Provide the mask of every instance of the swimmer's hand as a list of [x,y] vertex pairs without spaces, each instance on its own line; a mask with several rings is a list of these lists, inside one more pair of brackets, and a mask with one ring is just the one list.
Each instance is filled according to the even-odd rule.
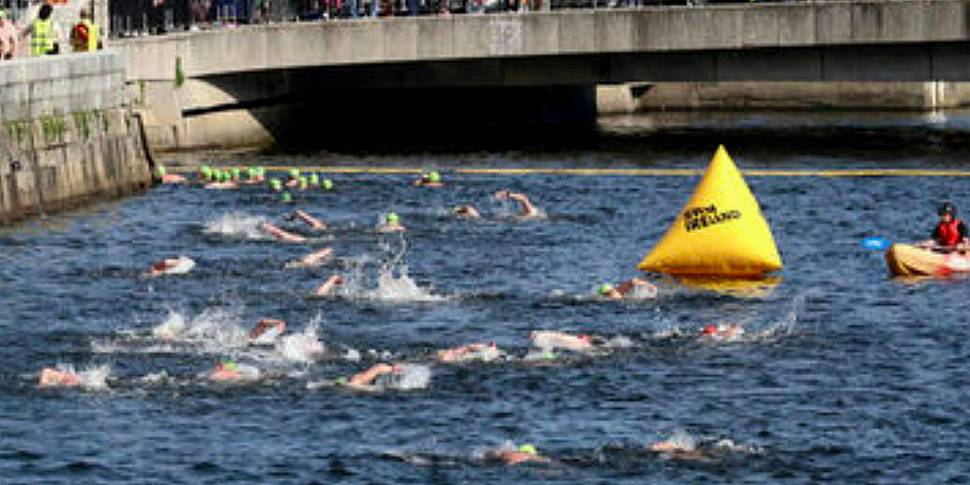
[[507,189],[503,190],[501,190],[495,193],[494,198],[497,200],[507,200],[511,195],[511,191]]

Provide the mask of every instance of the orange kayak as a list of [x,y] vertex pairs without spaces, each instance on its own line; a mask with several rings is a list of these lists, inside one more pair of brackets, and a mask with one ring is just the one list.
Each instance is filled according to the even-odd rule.
[[956,252],[945,253],[923,248],[908,244],[893,244],[885,253],[886,261],[893,276],[947,276],[957,273],[970,273],[970,255]]

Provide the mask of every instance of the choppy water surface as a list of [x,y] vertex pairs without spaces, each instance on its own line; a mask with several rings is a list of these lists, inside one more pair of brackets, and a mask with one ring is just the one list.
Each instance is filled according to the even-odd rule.
[[[965,180],[937,178],[749,178],[772,226],[784,259],[783,282],[770,293],[750,298],[702,292],[659,279],[660,297],[654,301],[610,303],[592,297],[597,284],[636,276],[635,264],[663,232],[698,180],[690,177],[452,175],[449,166],[703,166],[725,131],[702,126],[656,138],[637,124],[613,119],[604,138],[585,149],[501,152],[243,157],[240,162],[361,165],[376,163],[440,168],[448,185],[438,190],[413,188],[407,175],[334,174],[335,192],[298,193],[295,204],[332,225],[305,244],[278,244],[253,229],[261,219],[296,228],[282,217],[290,210],[260,187],[221,192],[167,185],[138,196],[4,229],[0,237],[2,300],[0,363],[0,476],[21,483],[207,483],[244,482],[260,483],[657,482],[967,482],[969,347],[966,331],[966,281],[890,281],[880,253],[863,250],[858,241],[873,234],[906,241],[926,237],[938,202],[946,198],[970,209]],[[963,166],[963,149],[926,141],[940,126],[918,119],[879,128],[893,153],[817,145],[757,151],[750,135],[733,154],[741,167]],[[585,332],[623,343],[604,356],[572,356],[538,364],[517,360],[528,352],[528,333],[539,328]],[[404,390],[363,393],[307,384],[351,374],[380,361],[413,363],[430,371],[430,381],[418,377]],[[499,363],[446,366],[431,362],[435,349],[493,340],[514,358]],[[554,464],[506,467],[481,460],[486,449],[533,442]],[[671,436],[721,445],[703,461],[651,455],[644,447]],[[243,385],[213,385],[204,376],[223,356],[260,369],[261,379]],[[90,373],[86,389],[37,390],[39,369],[59,364]],[[285,319],[288,337],[275,347],[249,348],[244,335],[262,316]],[[518,220],[512,207],[490,199],[499,188],[527,191],[547,215],[535,220]],[[154,279],[139,277],[157,258],[190,255],[199,264],[188,275]],[[713,322],[741,322],[749,331],[741,341],[715,344],[695,338],[701,326]],[[820,127],[776,127],[769,116],[751,128],[787,140],[818,140]],[[283,269],[287,262],[327,245],[337,257],[319,269]],[[396,211],[409,230],[402,236],[377,234],[373,227],[387,211]],[[314,287],[335,272],[349,280],[335,297],[311,298]],[[481,222],[452,218],[451,206],[474,203],[487,217]],[[673,147],[692,132],[696,143]],[[318,340],[326,347],[321,357],[311,345]]]

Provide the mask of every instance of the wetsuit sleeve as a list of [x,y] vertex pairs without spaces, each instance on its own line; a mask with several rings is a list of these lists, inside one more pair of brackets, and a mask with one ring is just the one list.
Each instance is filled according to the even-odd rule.
[[939,233],[940,229],[938,225],[933,229],[931,233],[930,238],[934,240],[935,241],[939,241],[940,239],[940,235]]
[[962,221],[958,224],[958,231],[960,235],[961,238],[967,238],[968,236],[968,232],[966,224]]

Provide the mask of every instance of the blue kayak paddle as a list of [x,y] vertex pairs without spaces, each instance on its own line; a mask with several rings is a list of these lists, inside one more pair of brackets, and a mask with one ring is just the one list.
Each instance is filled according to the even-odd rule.
[[889,248],[892,244],[892,242],[885,238],[881,237],[865,237],[861,242],[862,247],[866,249],[875,250],[885,250]]

